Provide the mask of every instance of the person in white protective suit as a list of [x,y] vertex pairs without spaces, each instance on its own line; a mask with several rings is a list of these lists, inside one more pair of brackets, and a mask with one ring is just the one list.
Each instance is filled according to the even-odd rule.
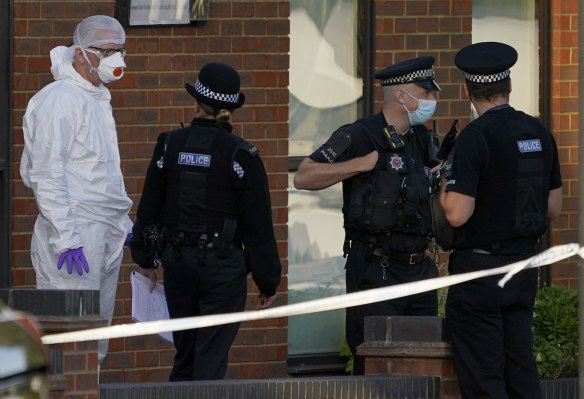
[[[125,31],[118,21],[108,16],[96,15],[85,19],[76,26],[71,47],[58,46],[50,51],[51,71],[55,80],[37,93],[29,102],[23,119],[24,147],[21,162],[20,171],[24,184],[33,190],[39,211],[31,241],[31,256],[36,275],[37,289],[51,289],[100,290],[100,315],[111,323],[124,244],[129,245],[132,223],[128,215],[133,203],[126,193],[121,168],[116,128],[110,103],[111,95],[104,85],[123,77],[125,48]],[[99,341],[99,364],[107,354],[108,341]]]

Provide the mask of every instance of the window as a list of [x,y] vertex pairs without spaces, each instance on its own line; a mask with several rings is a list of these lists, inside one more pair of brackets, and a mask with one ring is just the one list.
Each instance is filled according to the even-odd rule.
[[[363,72],[367,59],[361,51],[364,46],[361,28],[367,25],[360,22],[363,17],[366,1],[354,0],[319,1],[305,0],[291,0],[290,33],[290,59],[289,150],[290,154],[289,193],[289,268],[288,280],[289,303],[296,303],[345,293],[344,259],[342,253],[344,235],[342,212],[342,192],[340,183],[325,190],[317,191],[296,190],[293,186],[294,173],[300,161],[324,143],[339,126],[352,122],[360,117],[365,103],[363,81]],[[290,359],[302,358],[301,364],[307,364],[305,359],[314,359],[331,354],[338,359],[338,353],[344,341],[344,309],[289,317],[288,348]],[[293,367],[292,372],[303,372]]]
[[539,117],[539,72],[540,68],[539,45],[539,32],[537,16],[537,7],[536,0],[473,0],[472,42],[496,41],[505,43],[514,47],[519,55],[517,63],[511,68],[512,90],[510,102],[513,107],[535,117]]

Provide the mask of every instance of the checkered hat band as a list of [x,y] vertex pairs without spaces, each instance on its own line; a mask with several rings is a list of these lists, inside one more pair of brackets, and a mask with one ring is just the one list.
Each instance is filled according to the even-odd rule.
[[239,93],[233,94],[227,94],[217,93],[211,90],[205,86],[197,79],[195,83],[195,89],[197,92],[205,97],[215,100],[236,104],[238,103],[239,99]]
[[507,70],[496,74],[488,75],[478,75],[470,74],[465,72],[464,75],[466,80],[476,83],[491,83],[499,81],[507,78],[510,74],[510,70]]
[[381,86],[391,85],[401,83],[405,83],[420,80],[427,78],[434,78],[434,71],[431,67],[430,69],[421,70],[417,70],[406,74],[383,79],[381,81]]

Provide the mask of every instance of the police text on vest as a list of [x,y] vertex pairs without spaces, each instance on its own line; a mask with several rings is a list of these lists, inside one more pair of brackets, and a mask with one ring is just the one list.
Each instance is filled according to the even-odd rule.
[[533,140],[529,140],[517,141],[518,148],[521,153],[542,151],[541,143],[539,139],[531,139]]
[[210,155],[203,154],[199,154],[180,152],[179,154],[178,163],[184,165],[208,167],[210,166],[211,159]]

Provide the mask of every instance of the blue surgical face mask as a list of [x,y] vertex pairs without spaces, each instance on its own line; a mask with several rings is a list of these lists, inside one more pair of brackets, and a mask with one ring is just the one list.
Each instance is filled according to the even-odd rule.
[[432,117],[435,111],[436,107],[436,100],[418,99],[404,89],[401,89],[407,94],[414,99],[418,101],[418,108],[414,111],[409,111],[403,103],[404,110],[405,108],[408,113],[409,120],[412,126],[424,124],[426,122]]

